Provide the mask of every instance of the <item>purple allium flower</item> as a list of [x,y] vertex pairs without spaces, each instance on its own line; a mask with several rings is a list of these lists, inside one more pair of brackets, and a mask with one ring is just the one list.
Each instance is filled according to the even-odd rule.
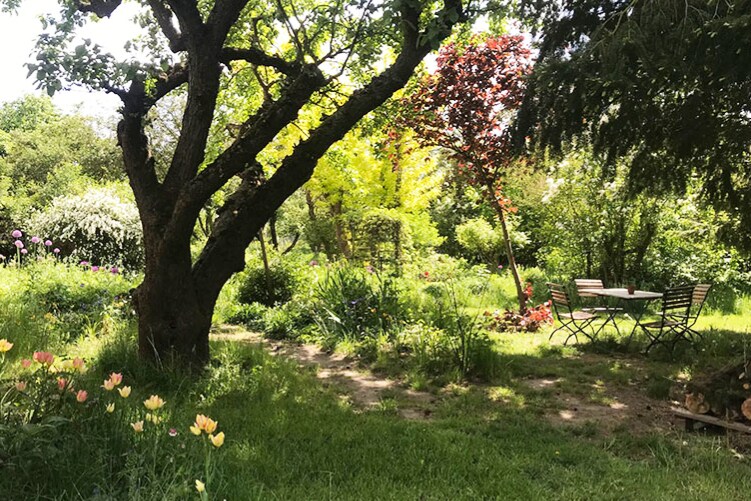
[[21,240],[16,240],[14,243],[14,244],[18,249],[22,249],[24,246],[23,242],[19,241]]
[[12,232],[12,237],[17,239],[22,237],[23,233],[19,230],[17,229]]
[[31,238],[31,242],[35,244],[37,244],[41,242],[41,240],[38,236],[34,236]]
[[119,269],[116,267],[112,267],[111,266],[110,271],[113,274],[117,274],[119,273]]
[[28,253],[28,250],[26,248],[22,248],[20,251],[22,255],[23,254],[24,255]]
[[315,267],[316,266],[319,264],[317,260],[311,260],[309,264],[309,266]]
[[53,245],[51,240],[46,240],[44,243],[44,245],[48,247]]
[[85,260],[82,260],[80,263],[81,266],[88,266],[89,264],[89,262]]
[[99,269],[99,267],[97,266],[92,266],[91,269],[92,272],[97,272]]
[[58,248],[54,248],[53,251],[55,254],[59,254],[60,253],[60,249]]

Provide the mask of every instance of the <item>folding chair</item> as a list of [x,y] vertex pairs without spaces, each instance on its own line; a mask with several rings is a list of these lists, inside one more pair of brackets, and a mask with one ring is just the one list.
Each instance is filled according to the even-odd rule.
[[659,320],[642,324],[640,325],[651,340],[645,351],[646,354],[655,344],[668,342],[668,337],[672,337],[671,352],[680,339],[690,341],[686,335],[689,330],[688,324],[690,311],[693,301],[694,285],[689,285],[666,289],[662,298],[662,312]]
[[564,343],[565,346],[571,337],[575,338],[578,344],[578,334],[580,333],[586,336],[590,341],[594,339],[595,333],[591,334],[587,333],[584,329],[588,327],[597,317],[597,315],[583,311],[575,311],[572,309],[568,294],[563,286],[555,283],[546,283],[550,292],[554,311],[561,325],[550,334],[549,341],[560,330],[565,329],[570,332]]
[[692,304],[689,312],[687,324],[687,334],[702,340],[703,337],[701,333],[693,329],[700,315],[707,297],[708,293],[712,286],[711,284],[695,284],[692,297]]
[[591,292],[594,289],[604,289],[604,285],[602,281],[598,279],[575,279],[575,283],[577,288],[577,293],[580,298],[597,298],[601,302],[602,306],[588,307],[583,307],[581,311],[592,313],[601,313],[607,316],[604,322],[595,333],[595,337],[609,322],[614,326],[620,338],[620,332],[615,321],[615,315],[623,312],[623,308],[610,306],[605,303],[606,299]]

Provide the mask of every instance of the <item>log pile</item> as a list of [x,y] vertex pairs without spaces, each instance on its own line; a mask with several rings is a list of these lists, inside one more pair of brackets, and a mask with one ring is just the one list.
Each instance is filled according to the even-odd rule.
[[712,415],[730,421],[751,422],[751,359],[742,362],[730,364],[714,372],[698,377],[685,385],[684,392],[684,406],[691,413]]

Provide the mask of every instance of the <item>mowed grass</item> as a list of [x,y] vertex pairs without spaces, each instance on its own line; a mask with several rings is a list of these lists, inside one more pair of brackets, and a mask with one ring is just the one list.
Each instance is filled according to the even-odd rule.
[[[441,400],[431,421],[408,421],[387,410],[360,412],[331,390],[323,388],[311,370],[301,370],[295,363],[267,355],[258,347],[225,341],[211,343],[216,358],[204,376],[189,380],[175,373],[154,383],[149,370],[122,351],[127,345],[104,353],[99,364],[102,371],[121,369],[139,385],[150,385],[174,407],[173,420],[188,423],[199,410],[215,418],[227,434],[218,499],[653,499],[747,499],[751,488],[748,460],[735,455],[721,438],[674,433],[649,436],[582,434],[580,430],[554,428],[535,409],[534,404],[504,403],[486,398],[486,392],[468,392]],[[546,371],[572,370],[578,353],[574,348],[541,350],[537,348],[508,355],[517,358],[510,379],[523,378],[529,367],[547,367]],[[594,378],[610,371],[606,366],[592,369]]]
[[[751,490],[750,464],[745,451],[723,437],[668,430],[661,433],[631,433],[628,428],[605,434],[596,426],[554,427],[545,416],[558,405],[550,391],[533,391],[523,383],[534,378],[560,379],[555,389],[597,403],[602,388],[635,387],[640,391],[662,393],[650,387],[651,381],[665,382],[700,369],[704,363],[721,364],[741,354],[748,339],[744,314],[726,315],[710,312],[699,323],[706,339],[695,349],[681,346],[673,358],[658,352],[643,357],[644,338],[636,337],[631,345],[607,330],[598,342],[562,347],[560,337],[548,343],[549,330],[532,334],[494,334],[498,371],[493,381],[464,384],[458,391],[439,394],[430,420],[403,420],[388,404],[375,411],[361,412],[332,389],[323,387],[312,369],[301,369],[295,362],[271,356],[256,346],[230,341],[212,341],[212,362],[203,375],[189,377],[178,371],[158,371],[136,360],[132,329],[81,339],[67,351],[88,356],[94,368],[90,377],[94,385],[112,371],[123,371],[126,380],[144,395],[159,393],[168,403],[171,421],[184,436],[198,411],[218,420],[227,437],[212,499],[244,500],[257,499],[545,499],[662,499],[743,500]],[[124,490],[112,484],[107,498],[92,496],[109,482],[107,453],[80,450],[52,469],[55,474],[44,478],[44,469],[37,469],[32,477],[0,478],[3,499],[129,499]],[[139,490],[139,499],[189,499],[165,497],[159,489]],[[193,478],[170,478],[169,482],[184,482],[184,492],[192,492]],[[101,447],[101,440],[81,440],[79,448]]]

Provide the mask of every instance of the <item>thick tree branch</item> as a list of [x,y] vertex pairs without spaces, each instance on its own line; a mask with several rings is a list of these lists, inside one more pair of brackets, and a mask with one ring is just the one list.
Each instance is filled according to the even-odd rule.
[[117,131],[119,145],[122,149],[125,169],[136,199],[142,221],[153,221],[162,196],[161,190],[154,167],[154,161],[149,148],[143,125],[143,120],[146,112],[143,105],[143,100],[134,97],[144,95],[143,83],[135,80],[123,100],[124,105],[122,113],[123,117],[119,123]]
[[237,21],[242,11],[247,4],[249,0],[216,0],[211,12],[208,18],[207,23],[216,42],[218,42],[219,46],[223,45],[226,38],[231,28]]
[[88,12],[96,14],[100,18],[108,17],[119,7],[123,0],[76,0],[74,3],[77,9],[82,12]]
[[182,190],[176,204],[172,221],[166,235],[190,235],[194,221],[206,201],[219,189],[234,176],[242,173],[255,172],[257,165],[255,161],[256,157],[273,139],[281,130],[295,119],[299,110],[309,99],[311,95],[325,83],[325,79],[318,68],[311,65],[306,68],[297,79],[291,82],[279,100],[269,102],[263,105],[260,110],[243,125],[240,135],[232,145],[203,170]]
[[289,62],[278,56],[269,55],[261,50],[253,48],[246,49],[231,47],[225,47],[222,51],[220,61],[228,66],[233,61],[242,60],[255,65],[272,67],[282,73],[289,76],[299,74],[302,68],[301,64],[294,62]]
[[177,30],[172,21],[173,13],[162,0],[148,0],[148,3],[151,8],[155,18],[159,25],[162,32],[168,40],[170,49],[175,53],[186,50],[185,42],[181,34]]
[[177,17],[183,36],[191,39],[196,42],[200,42],[199,38],[203,38],[203,29],[204,25],[195,1],[187,0],[166,0],[171,10]]

